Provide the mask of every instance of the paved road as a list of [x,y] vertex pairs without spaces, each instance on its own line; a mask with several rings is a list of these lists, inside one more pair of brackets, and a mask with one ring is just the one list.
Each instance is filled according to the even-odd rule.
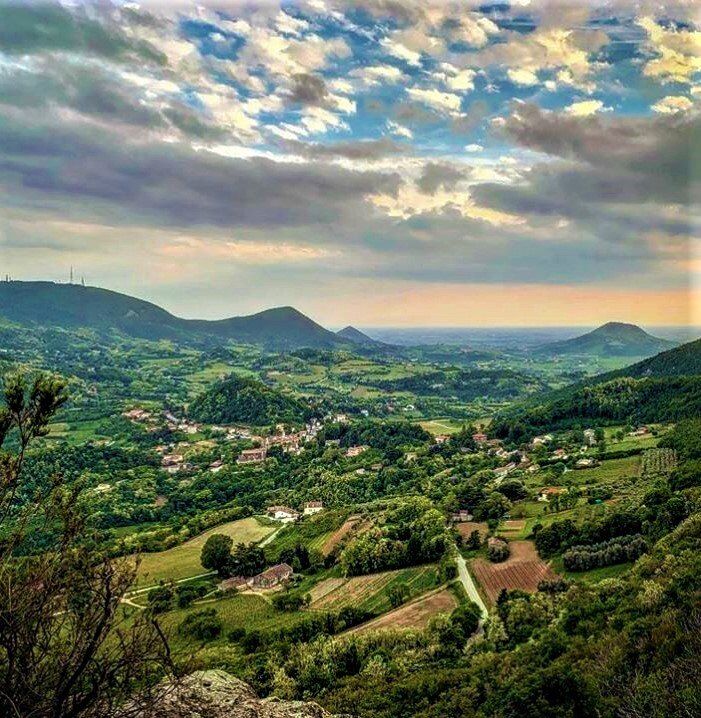
[[478,591],[473,579],[468,570],[466,562],[464,557],[458,553],[457,559],[458,577],[465,589],[470,600],[477,604],[480,609],[481,615],[480,622],[477,634],[481,634],[483,630],[483,625],[488,615],[488,611]]

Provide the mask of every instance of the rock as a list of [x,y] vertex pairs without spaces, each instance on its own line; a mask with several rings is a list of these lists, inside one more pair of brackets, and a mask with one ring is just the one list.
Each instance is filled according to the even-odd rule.
[[175,683],[165,683],[157,687],[155,694],[155,702],[147,709],[140,710],[137,714],[139,718],[352,718],[348,716],[334,716],[314,702],[290,701],[274,698],[260,699],[249,685],[222,670],[196,671]]

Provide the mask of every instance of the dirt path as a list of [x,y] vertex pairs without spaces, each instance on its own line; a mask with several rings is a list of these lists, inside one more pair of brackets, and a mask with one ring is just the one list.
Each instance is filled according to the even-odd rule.
[[457,560],[458,576],[459,579],[465,589],[468,596],[480,608],[481,616],[478,631],[481,634],[483,630],[483,625],[488,615],[488,611],[478,591],[475,583],[471,575],[468,570],[466,562],[463,556],[458,554]]
[[260,547],[263,548],[274,540],[274,539],[284,526],[284,524],[278,528],[261,541],[259,544]]

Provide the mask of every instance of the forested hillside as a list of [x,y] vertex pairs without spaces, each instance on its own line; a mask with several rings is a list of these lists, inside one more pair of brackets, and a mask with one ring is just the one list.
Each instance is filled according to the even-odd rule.
[[189,408],[189,414],[194,420],[212,423],[244,423],[260,426],[280,422],[298,422],[303,420],[309,409],[302,402],[272,389],[257,381],[233,375],[214,383],[213,386],[195,397]]

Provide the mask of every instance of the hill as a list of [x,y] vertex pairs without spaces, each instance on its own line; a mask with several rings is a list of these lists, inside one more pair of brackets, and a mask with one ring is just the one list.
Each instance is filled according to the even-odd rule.
[[344,340],[360,346],[369,347],[375,347],[381,345],[381,343],[373,339],[354,327],[350,325],[336,332],[336,336]]
[[591,423],[672,421],[701,415],[701,340],[696,340],[619,370],[594,377],[582,382],[511,407],[495,419],[493,429],[498,436],[516,439],[518,435],[528,435],[555,428],[563,428]]
[[699,339],[668,350],[632,365],[611,373],[611,375],[638,377],[649,377],[684,376],[701,375],[701,339]]
[[617,322],[609,322],[586,334],[567,340],[550,343],[537,348],[538,353],[553,354],[584,354],[605,357],[609,356],[632,357],[650,356],[675,346],[674,342],[652,336],[636,325]]
[[177,317],[155,304],[120,293],[96,287],[48,282],[12,282],[0,282],[0,315],[13,322],[70,328],[86,327],[101,332],[116,330],[130,336],[152,340],[169,339],[184,342],[218,342],[227,341],[256,344],[277,350],[304,347],[336,347],[344,341],[292,307],[273,308],[256,314],[217,320],[190,320]]
[[232,375],[219,381],[196,397],[189,406],[189,415],[197,421],[212,423],[243,423],[261,426],[281,422],[299,422],[305,418],[306,407],[299,401],[269,387],[258,381]]

